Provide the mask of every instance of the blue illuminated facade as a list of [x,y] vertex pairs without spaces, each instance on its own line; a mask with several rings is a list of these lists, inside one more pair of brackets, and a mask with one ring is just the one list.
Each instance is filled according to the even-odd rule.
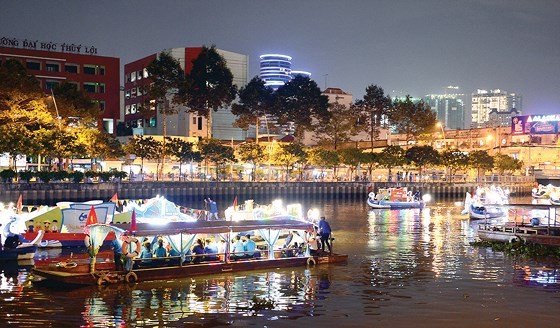
[[260,72],[259,76],[265,83],[265,85],[276,89],[292,79],[291,61],[292,57],[278,54],[266,54],[260,56]]

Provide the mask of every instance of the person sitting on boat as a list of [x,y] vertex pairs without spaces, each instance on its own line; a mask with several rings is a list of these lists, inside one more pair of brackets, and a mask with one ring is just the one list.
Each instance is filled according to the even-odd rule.
[[532,226],[536,226],[540,225],[540,219],[536,217],[535,217],[531,219],[530,222],[530,223]]
[[148,241],[147,240],[144,244],[144,246],[140,254],[140,258],[145,259],[147,260],[141,260],[141,264],[144,266],[151,266],[153,262],[152,261],[153,255],[151,243]]
[[167,250],[164,246],[164,242],[163,239],[158,239],[158,246],[154,252],[154,256],[157,257],[167,257]]
[[197,264],[201,262],[202,262],[204,253],[204,248],[202,239],[197,239],[195,245],[192,250],[192,253],[197,256],[194,257],[193,262],[193,263]]
[[331,253],[330,237],[332,232],[331,229],[330,224],[327,222],[325,217],[321,217],[319,224],[319,231],[321,238],[321,248],[324,253],[326,251],[325,247],[325,243],[329,250],[329,253]]
[[318,248],[318,244],[316,228],[311,231],[307,232],[306,237],[306,241],[310,251],[310,255],[315,256],[317,255]]
[[54,233],[57,233],[59,230],[58,224],[57,220],[53,220],[52,224],[50,228],[50,231]]
[[218,246],[209,238],[207,239],[206,240],[206,245],[204,248],[204,253],[205,255],[204,260],[207,261],[215,261],[219,259],[217,253],[218,255]]
[[241,236],[239,235],[237,235],[234,242],[232,249],[232,254],[233,252],[232,259],[234,259],[234,260],[243,258],[245,254],[244,246],[241,240]]
[[243,237],[244,241],[243,240],[244,245],[245,257],[249,258],[253,258],[256,254],[255,255],[256,244],[254,241],[250,239],[250,235],[248,234]]

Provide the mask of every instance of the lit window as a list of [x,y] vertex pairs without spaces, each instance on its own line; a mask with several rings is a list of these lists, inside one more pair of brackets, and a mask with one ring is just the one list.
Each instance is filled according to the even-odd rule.
[[137,111],[137,109],[136,104],[132,104],[131,107],[131,114],[135,114]]
[[131,82],[137,81],[136,80],[136,71],[135,71],[131,73]]
[[143,125],[143,120],[142,119],[138,119],[137,122],[137,127],[142,127]]
[[57,63],[46,63],[46,70],[49,72],[60,72],[60,65]]
[[132,88],[131,91],[131,97],[134,97],[132,98],[136,97],[136,93],[137,89],[136,88]]
[[130,91],[128,88],[125,92],[125,98],[128,99],[130,98]]
[[147,68],[144,68],[143,71],[143,77],[146,78],[150,75],[149,74]]
[[141,70],[137,72],[137,79],[140,80],[142,79],[142,71]]
[[130,105],[126,105],[125,108],[125,115],[127,115],[131,114],[131,107]]

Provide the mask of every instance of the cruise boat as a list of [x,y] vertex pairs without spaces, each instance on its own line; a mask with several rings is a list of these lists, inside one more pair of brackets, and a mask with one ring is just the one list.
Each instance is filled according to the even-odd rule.
[[378,193],[370,192],[368,195],[367,204],[371,207],[377,209],[398,209],[419,208],[423,208],[425,204],[424,200],[420,199],[419,192],[412,194],[412,191],[408,191],[406,187],[402,188],[393,188],[379,189]]
[[[279,237],[283,231],[299,231],[302,235],[307,231],[314,231],[314,225],[310,222],[289,217],[275,219],[228,221],[224,220],[208,221],[156,223],[136,223],[116,225],[96,224],[88,226],[90,238],[90,261],[68,260],[37,267],[33,269],[34,274],[47,280],[66,284],[79,285],[106,284],[124,282],[128,283],[189,277],[190,276],[205,275],[286,267],[293,267],[346,262],[348,255],[338,254],[311,255],[308,247],[300,256],[284,256],[282,250],[276,247]],[[215,236],[224,240],[226,246],[224,252],[219,254],[220,260],[204,261],[197,263],[186,263],[185,259],[195,257],[188,252],[196,238],[209,235]],[[153,266],[142,266],[142,259],[137,258],[140,252],[140,238],[154,239],[159,237],[166,241],[175,252],[181,255],[150,259],[159,264]],[[121,244],[126,258],[126,270],[116,272],[114,263],[105,261],[97,261],[96,256],[99,246],[108,235],[113,235],[112,230]],[[231,251],[229,246],[235,234],[250,234],[262,238],[264,245],[257,252],[260,256],[232,260],[231,257],[236,254]]]
[[32,241],[25,240],[22,236],[26,229],[25,221],[29,219],[26,215],[20,215],[10,210],[5,210],[0,217],[0,222],[2,227],[0,230],[0,242],[2,246],[0,249],[0,261],[11,261],[32,260],[37,250],[37,247],[44,235],[44,231],[39,232]]

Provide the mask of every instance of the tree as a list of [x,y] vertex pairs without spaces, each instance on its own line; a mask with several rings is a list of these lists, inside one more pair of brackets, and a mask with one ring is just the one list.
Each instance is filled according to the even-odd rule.
[[100,112],[99,107],[84,90],[78,90],[75,84],[65,82],[53,88],[53,93],[54,97],[49,97],[50,101],[48,102],[49,110],[60,122],[64,126],[80,124],[85,120],[94,122],[98,119]]
[[143,173],[143,169],[144,159],[150,159],[157,158],[157,155],[159,152],[160,147],[162,147],[161,143],[156,140],[153,137],[136,136],[129,138],[129,142],[125,145],[125,149],[128,154],[133,154],[141,158],[141,167],[140,172]]
[[366,132],[369,136],[371,143],[371,148],[373,151],[374,145],[374,141],[379,138],[380,129],[386,125],[386,121],[392,105],[390,96],[385,94],[384,89],[372,84],[366,88],[366,93],[363,98],[355,102],[354,106],[360,114],[358,124],[360,130]]
[[[161,149],[162,151],[160,160],[164,164],[166,155],[167,119],[167,115],[174,115],[178,113],[178,106],[186,102],[187,98],[187,83],[185,77],[185,73],[181,67],[179,61],[166,52],[161,52],[159,56],[150,63],[147,68],[151,80],[151,84],[147,90],[148,99],[156,101],[157,107],[163,118],[163,143]],[[158,178],[161,173],[158,169]],[[149,106],[144,106],[144,108],[149,108]]]
[[274,153],[272,156],[272,159],[275,164],[284,166],[286,169],[286,181],[289,181],[289,177],[292,167],[297,163],[305,164],[307,158],[307,154],[301,144],[297,143],[287,143],[281,145]]
[[317,166],[321,168],[321,177],[323,174],[325,169],[329,168],[333,168],[333,177],[336,178],[337,176],[336,172],[336,168],[340,163],[340,159],[339,154],[335,151],[329,150],[322,148],[319,147],[311,149],[309,152],[309,156],[308,161],[309,159],[310,164]]
[[379,164],[383,167],[388,169],[388,174],[390,180],[392,176],[392,168],[404,165],[406,161],[405,155],[406,151],[399,146],[389,146],[384,148],[379,157]]
[[357,118],[352,108],[336,102],[328,104],[329,110],[329,115],[323,118],[323,120],[316,129],[319,139],[319,145],[325,146],[326,145],[331,145],[336,150],[338,149],[340,144],[349,141],[351,136],[354,135]]
[[397,133],[400,133],[405,135],[407,146],[411,140],[416,140],[420,135],[432,132],[433,128],[436,123],[436,115],[429,106],[425,104],[422,100],[416,103],[414,103],[408,94],[404,100],[396,100],[389,114],[389,119],[391,123],[395,128]]
[[461,151],[457,149],[453,149],[451,150],[447,150],[440,154],[441,164],[445,167],[449,177],[453,176],[458,170],[462,170],[468,167],[468,155]]
[[238,117],[234,125],[243,129],[247,129],[250,125],[254,124],[256,129],[256,141],[258,144],[259,138],[259,128],[260,126],[259,119],[264,116],[273,114],[273,105],[274,101],[273,90],[265,85],[264,81],[257,76],[255,76],[246,86],[241,88],[238,95],[239,97],[238,103],[232,105],[232,113]]
[[219,170],[225,163],[235,162],[235,157],[233,148],[228,146],[222,145],[218,139],[211,138],[213,139],[206,139],[201,142],[201,156],[203,160],[207,160],[214,163],[216,167],[216,175],[218,181],[219,179]]
[[366,157],[367,155],[361,150],[357,148],[348,148],[346,149],[338,150],[339,156],[342,164],[346,165],[350,170],[350,180],[353,180],[354,172],[361,163],[365,163],[367,161]]
[[500,174],[507,172],[513,173],[515,171],[520,170],[523,166],[523,161],[501,153],[497,153],[494,157],[494,167],[498,170]]
[[311,130],[314,119],[320,122],[329,117],[328,106],[328,98],[322,94],[320,89],[315,82],[308,77],[300,76],[296,77],[280,87],[276,92],[277,95],[278,117],[280,123],[285,124],[292,122],[295,127],[295,136],[297,141],[301,142],[305,130]]
[[494,166],[494,158],[490,155],[489,155],[487,151],[483,150],[477,150],[472,152],[468,154],[470,168],[471,167],[477,170],[477,177],[479,177],[483,174],[485,170],[491,170]]
[[410,163],[418,168],[421,177],[425,167],[430,166],[438,165],[440,162],[440,156],[438,152],[431,146],[414,146],[406,150],[405,157],[408,161]]
[[250,142],[248,143],[244,143],[239,146],[238,153],[239,157],[238,157],[241,162],[250,163],[252,164],[252,180],[255,181],[255,170],[257,166],[265,157],[264,151],[264,147],[255,142],[255,143]]
[[[179,169],[179,181],[181,181],[182,171],[182,164],[189,162],[191,163],[191,169],[192,171],[192,166],[193,162],[199,162],[202,160],[201,153],[195,150],[195,145],[192,143],[179,138],[168,138],[166,145],[167,145],[168,149],[168,153],[173,156],[178,160],[180,164]],[[191,176],[193,172],[191,171]]]
[[193,62],[193,66],[187,77],[189,83],[187,104],[190,112],[196,113],[200,116],[207,118],[207,137],[211,138],[211,112],[230,105],[235,98],[236,92],[236,87],[233,83],[233,75],[227,66],[225,59],[219,54],[214,46],[208,48],[204,46],[201,52]]

